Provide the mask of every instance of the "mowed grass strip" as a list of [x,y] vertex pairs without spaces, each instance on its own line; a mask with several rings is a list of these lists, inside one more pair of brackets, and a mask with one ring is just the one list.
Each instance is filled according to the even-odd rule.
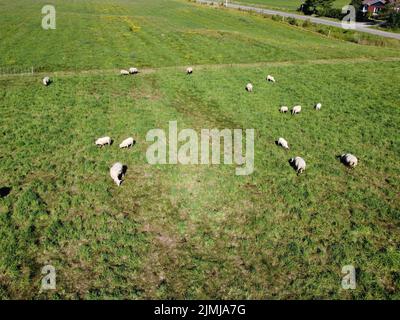
[[81,0],[70,2],[56,0],[52,2],[56,9],[57,30],[43,30],[41,26],[42,15],[40,10],[48,2],[23,0],[16,2],[0,0],[0,8],[7,13],[1,23],[0,42],[0,67],[33,67],[36,72],[125,68],[130,66],[151,67],[179,66],[193,64],[246,63],[275,61],[349,58],[399,56],[399,48],[382,48],[371,46],[363,46],[348,42],[330,39],[324,36],[286,25],[258,15],[230,10],[219,10],[181,0],[173,1],[168,0],[108,1]]
[[[201,64],[197,65],[192,63],[191,67],[201,71],[216,70],[234,68],[268,68],[284,66],[301,65],[338,65],[346,63],[350,63],[354,64],[359,63],[378,62],[393,62],[400,61],[400,57],[368,58],[363,57],[359,58],[322,59],[308,60],[293,60],[269,62],[243,63]],[[23,73],[13,73],[13,69],[6,73],[0,74],[0,77],[4,79],[13,78],[18,78],[22,76],[35,77],[61,77],[69,76],[73,77],[78,76],[114,76],[121,73],[121,69],[94,69],[90,70],[77,70],[63,71],[45,72]],[[165,67],[158,67],[154,68],[148,67],[142,68],[137,73],[146,74],[158,73],[162,71],[167,72],[186,72],[187,66],[169,66]]]
[[[46,88],[35,78],[0,79],[0,158],[0,185],[11,187],[10,195],[0,200],[1,248],[0,266],[1,298],[259,298],[377,298],[398,299],[399,233],[399,111],[399,62],[370,62],[353,64],[349,62],[341,65],[299,65],[198,70],[190,78],[182,72],[167,70],[132,77],[106,76],[56,76],[51,86]],[[255,129],[255,173],[245,177],[234,176],[234,166],[149,166],[145,159],[147,131],[154,128],[168,129],[169,120],[177,120],[179,128]],[[57,268],[57,290],[52,293],[39,293],[41,267],[49,262]],[[351,263],[357,267],[357,291],[341,290],[341,267]],[[119,160],[128,166],[126,180],[120,189],[116,187],[108,175],[109,165]],[[361,164],[354,170],[346,169],[334,156],[349,151],[359,157]],[[289,158],[298,155],[304,157],[308,166],[304,174],[298,177],[288,163]],[[283,115],[278,112],[280,105],[302,104],[303,110],[299,116]],[[118,150],[117,144],[128,136],[134,136],[138,143],[132,150]],[[109,134],[115,141],[111,147],[95,148],[94,139]],[[291,147],[290,151],[281,150],[273,142],[280,136],[286,137]],[[265,74],[274,74],[277,84],[267,84]],[[243,89],[248,81],[255,85],[251,95]],[[324,105],[319,113],[312,109],[317,101]]]

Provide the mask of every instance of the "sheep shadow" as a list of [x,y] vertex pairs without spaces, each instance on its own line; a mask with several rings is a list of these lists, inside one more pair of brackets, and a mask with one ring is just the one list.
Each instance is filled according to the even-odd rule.
[[125,165],[123,165],[122,170],[122,171],[121,175],[124,176],[125,176],[128,169],[129,168]]
[[346,167],[350,169],[354,169],[351,166],[346,163],[345,159],[346,158],[341,155],[337,155],[334,157],[340,161],[340,163],[341,163]]
[[119,176],[118,177],[119,180],[121,180],[121,185],[124,181],[123,179],[127,172],[128,168],[126,165],[123,165],[122,170]]
[[295,163],[294,158],[290,158],[288,161],[289,165],[296,171],[297,171],[295,165]]
[[4,197],[8,196],[12,189],[9,187],[1,187],[0,190],[0,198],[6,198]]

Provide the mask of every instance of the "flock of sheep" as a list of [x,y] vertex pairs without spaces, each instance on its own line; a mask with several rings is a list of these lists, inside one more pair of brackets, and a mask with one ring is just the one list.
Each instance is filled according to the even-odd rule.
[[124,69],[120,71],[120,74],[123,75],[134,75],[138,73],[138,69],[136,68],[133,67],[129,68],[129,70],[124,70]]
[[[119,162],[116,162],[110,169],[110,176],[119,187],[123,181],[123,178],[126,172],[126,166]],[[297,174],[301,174],[306,169],[306,163],[304,159],[297,156],[289,160],[290,165],[296,170]],[[347,166],[353,168],[358,164],[358,158],[349,153],[340,155],[341,162]],[[101,147],[112,144],[112,139],[108,136],[97,139],[94,143],[98,146]],[[119,147],[122,148],[131,148],[135,143],[134,138],[130,137],[122,141]],[[124,76],[127,75],[134,75],[139,73],[137,68],[132,67],[127,70],[121,70],[120,74]],[[277,145],[285,149],[289,149],[288,143],[284,138],[280,137],[276,142]],[[301,111],[301,105],[295,105],[291,111],[292,115],[299,114]],[[52,81],[49,77],[45,77],[42,82],[46,86],[50,85]],[[244,89],[249,92],[253,92],[253,85],[249,82]],[[287,113],[290,109],[286,106],[282,106],[278,111],[282,113]],[[274,76],[268,75],[266,79],[269,82],[276,83]],[[193,73],[193,67],[188,67],[185,73],[189,75]],[[322,104],[318,102],[315,106],[315,110],[321,110]]]
[[[123,163],[117,162],[110,169],[110,175],[113,180],[117,185],[118,186],[120,186],[123,180],[123,176],[125,175],[126,171],[126,167],[121,164]],[[96,146],[102,147],[106,145],[111,145],[112,143],[112,139],[108,136],[97,139],[95,142]],[[135,143],[134,138],[130,137],[121,142],[119,146],[119,148],[123,149],[124,148],[128,148],[132,147]]]
[[[298,174],[302,173],[306,167],[306,163],[304,159],[300,157],[296,157],[289,160],[290,165],[295,169]],[[358,159],[353,155],[349,153],[339,156],[342,163],[349,167],[354,168],[358,163]],[[280,137],[276,142],[277,145],[282,147],[285,149],[289,149],[288,142],[284,138]],[[295,105],[291,110],[292,116],[300,113],[303,108],[299,105]],[[279,112],[283,113],[287,113],[290,109],[286,106],[281,106]],[[276,81],[274,77],[269,74],[266,79],[268,82],[275,83]],[[253,85],[250,83],[248,83],[245,88],[248,92],[253,92]],[[314,107],[318,112],[322,107],[322,103],[317,103]]]

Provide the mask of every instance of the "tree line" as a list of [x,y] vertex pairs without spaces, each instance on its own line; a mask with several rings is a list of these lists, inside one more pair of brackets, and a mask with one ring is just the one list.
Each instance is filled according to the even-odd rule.
[[[363,0],[352,0],[349,4],[354,6],[356,10],[356,21],[366,21],[374,18],[385,22],[385,26],[389,28],[398,29],[400,28],[400,10],[397,9],[400,7],[400,0],[398,0],[391,4],[387,4],[383,10],[376,16],[372,16],[372,14],[368,12],[362,12],[363,4]],[[315,14],[316,15],[340,19],[341,19],[348,13],[342,13],[342,9],[333,7],[335,0],[305,0],[298,10],[302,12],[307,15]]]

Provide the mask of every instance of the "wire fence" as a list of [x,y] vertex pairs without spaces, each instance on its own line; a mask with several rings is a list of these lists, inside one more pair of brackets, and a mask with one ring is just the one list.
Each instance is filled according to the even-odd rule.
[[34,73],[34,66],[30,67],[10,66],[0,66],[0,76],[20,75],[33,75]]
[[[228,2],[229,1],[224,0],[213,0],[215,1],[209,0],[196,0],[195,2],[202,4],[204,4],[214,6],[222,6],[222,5],[226,6],[226,5]],[[230,2],[231,2],[230,0],[229,3]]]

